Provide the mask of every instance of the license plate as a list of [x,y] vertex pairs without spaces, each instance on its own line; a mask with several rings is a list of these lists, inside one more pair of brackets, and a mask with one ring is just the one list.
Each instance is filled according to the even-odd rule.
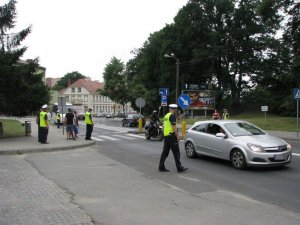
[[277,160],[286,160],[287,158],[287,154],[281,154],[279,155],[274,155],[274,159]]

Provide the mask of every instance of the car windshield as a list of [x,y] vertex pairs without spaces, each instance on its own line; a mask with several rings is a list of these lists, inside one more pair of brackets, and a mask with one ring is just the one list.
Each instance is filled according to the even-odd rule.
[[229,123],[224,125],[229,132],[234,136],[243,136],[260,135],[265,134],[265,132],[260,129],[252,124],[243,122],[240,122],[236,123]]

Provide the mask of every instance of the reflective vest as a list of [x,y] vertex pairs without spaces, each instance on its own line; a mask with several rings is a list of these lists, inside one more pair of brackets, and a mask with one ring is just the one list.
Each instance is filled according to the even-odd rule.
[[43,111],[41,112],[40,113],[40,127],[47,127],[47,124],[48,122],[45,118],[47,114],[47,113]]
[[86,112],[85,115],[85,123],[88,124],[93,125],[93,123],[90,117],[91,115],[91,113],[90,112]]
[[168,136],[172,133],[174,133],[172,126],[172,125],[169,119],[172,114],[173,113],[168,112],[170,113],[167,113],[163,120],[164,124],[164,136]]
[[223,119],[226,120],[229,118],[229,114],[226,112],[224,112],[223,115]]
[[61,120],[61,117],[59,113],[56,115],[56,119],[58,120]]

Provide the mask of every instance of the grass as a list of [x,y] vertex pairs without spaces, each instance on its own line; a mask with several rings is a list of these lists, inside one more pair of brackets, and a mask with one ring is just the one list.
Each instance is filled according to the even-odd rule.
[[0,119],[0,122],[2,122],[3,130],[3,137],[6,138],[11,137],[15,137],[24,136],[25,134],[25,128],[19,121],[10,119]]
[[[283,117],[275,115],[266,114],[266,119],[264,113],[244,113],[238,115],[230,116],[230,119],[243,120],[247,121],[254,124],[259,127],[265,130],[272,130],[283,131],[296,132],[297,130],[297,118],[295,117]],[[207,120],[211,118],[207,118],[201,117],[203,118],[191,119],[186,119],[186,123],[188,124],[192,124],[197,121],[203,120]]]

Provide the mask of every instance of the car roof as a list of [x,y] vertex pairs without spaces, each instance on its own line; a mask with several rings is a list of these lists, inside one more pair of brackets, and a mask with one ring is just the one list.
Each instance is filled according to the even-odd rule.
[[242,120],[207,120],[203,121],[197,121],[193,124],[196,125],[204,123],[214,123],[222,125],[230,123],[235,123],[240,122],[245,123],[249,123],[249,122]]

